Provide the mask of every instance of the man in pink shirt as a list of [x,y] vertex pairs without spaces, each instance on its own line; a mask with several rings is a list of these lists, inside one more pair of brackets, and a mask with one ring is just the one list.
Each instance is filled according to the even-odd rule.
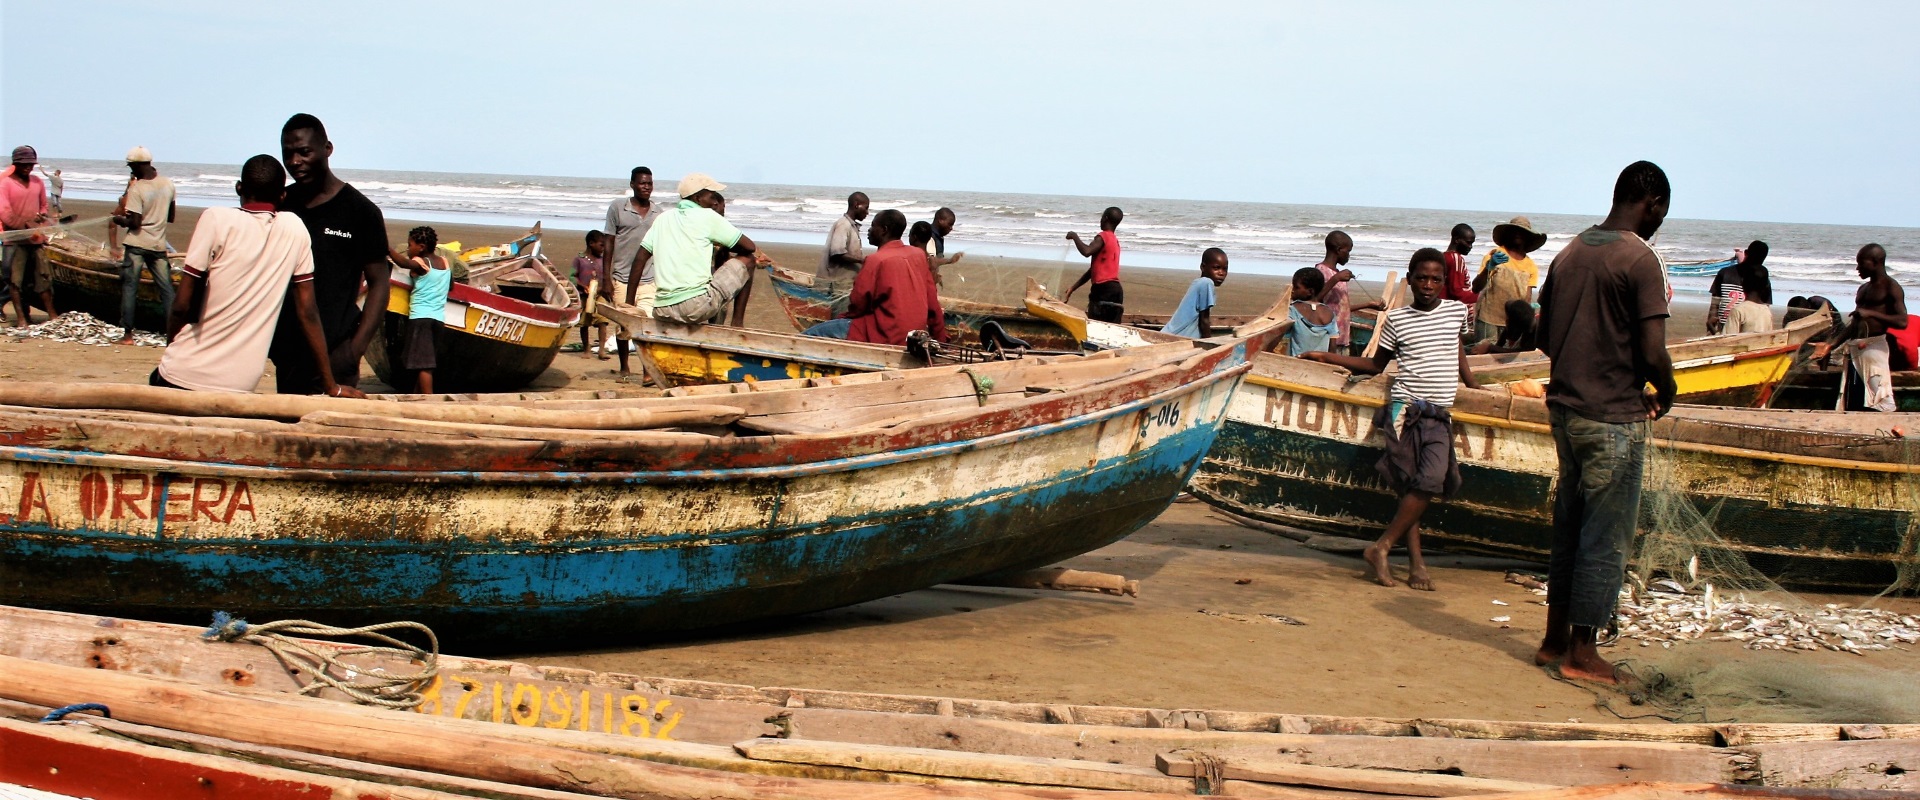
[[32,146],[21,145],[12,151],[12,166],[0,178],[0,227],[7,232],[4,257],[0,257],[0,316],[4,316],[5,294],[10,293],[18,311],[16,327],[26,327],[28,320],[27,296],[29,284],[38,292],[50,318],[57,315],[52,302],[51,277],[42,252],[47,239],[44,233],[18,234],[13,233],[51,224],[45,184],[34,173],[38,154]]

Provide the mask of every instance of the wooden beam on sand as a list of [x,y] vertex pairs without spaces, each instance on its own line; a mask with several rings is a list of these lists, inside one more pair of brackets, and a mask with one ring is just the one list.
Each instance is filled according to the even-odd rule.
[[758,760],[849,768],[946,778],[953,778],[1039,786],[1184,794],[1193,792],[1193,781],[1172,777],[1150,768],[1098,762],[865,744],[761,738],[737,743],[734,747],[741,755]]
[[[1431,773],[1358,768],[1318,767],[1257,758],[1232,757],[1219,759],[1216,765],[1220,778],[1418,797],[1447,797],[1533,791],[1561,788],[1556,785],[1497,780]],[[1201,764],[1192,753],[1160,753],[1155,766],[1164,774],[1186,778],[1204,777],[1211,769]]]
[[541,728],[518,728],[241,689],[214,690],[176,681],[68,667],[0,656],[0,697],[50,707],[81,697],[110,706],[117,717],[133,723],[407,769],[446,773],[474,779],[631,799],[740,800],[919,800],[927,798],[1090,800],[1112,796],[1070,789],[1031,789],[1018,787],[909,785],[940,782],[935,779],[840,768],[783,764],[746,759],[724,747]]
[[1769,786],[1830,788],[1920,792],[1920,739],[1884,739],[1878,740],[1835,742],[1788,742],[1753,745],[1742,749],[1754,755],[1762,782]]

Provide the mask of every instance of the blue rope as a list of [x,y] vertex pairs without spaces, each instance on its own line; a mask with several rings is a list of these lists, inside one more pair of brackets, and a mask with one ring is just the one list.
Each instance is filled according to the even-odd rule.
[[51,711],[39,720],[40,723],[54,723],[60,721],[69,714],[85,711],[93,711],[98,712],[103,716],[111,719],[111,713],[107,705],[96,703],[81,703],[64,706]]
[[249,628],[248,623],[244,619],[235,617],[226,611],[215,611],[213,617],[211,626],[200,635],[205,640],[229,642],[236,641],[246,635]]

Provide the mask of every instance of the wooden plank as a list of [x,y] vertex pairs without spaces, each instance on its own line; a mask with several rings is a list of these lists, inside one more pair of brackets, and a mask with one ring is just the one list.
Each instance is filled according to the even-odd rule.
[[933,749],[764,738],[736,743],[735,750],[752,759],[939,777],[980,780],[1038,786],[1175,793],[1191,793],[1193,781],[1173,778],[1151,769],[1098,762],[947,751]]
[[1703,724],[1624,724],[1512,722],[1456,719],[1419,720],[1414,724],[1421,736],[1440,738],[1474,738],[1554,741],[1587,740],[1668,742],[1714,745],[1720,743],[1720,734],[1716,726]]
[[1741,749],[1754,755],[1762,782],[1769,786],[1883,790],[1920,792],[1920,740],[1883,739],[1879,740],[1820,742],[1792,742],[1752,745]]
[[[1288,763],[1264,759],[1231,757],[1219,759],[1222,777],[1229,779],[1422,797],[1444,797],[1530,791],[1559,788],[1555,785],[1484,779],[1442,774],[1358,768],[1323,767]],[[1164,753],[1156,758],[1156,768],[1169,775],[1191,778],[1204,773],[1188,753]]]
[[1271,800],[1381,800],[1397,797],[1393,795],[1340,790],[1307,788],[1229,779],[1222,782],[1220,796],[1256,798]]
[[[886,800],[959,796],[936,787],[909,785],[937,779],[841,768],[773,763],[743,758],[727,748],[540,728],[520,728],[355,706],[315,698],[279,696],[244,689],[212,690],[175,681],[59,666],[0,656],[0,696],[38,705],[64,703],[79,695],[111,706],[117,718],[144,725],[403,768],[448,773],[476,779],[626,798],[764,798]],[[1107,798],[1070,789],[1030,789],[968,786],[964,796],[988,798]]]

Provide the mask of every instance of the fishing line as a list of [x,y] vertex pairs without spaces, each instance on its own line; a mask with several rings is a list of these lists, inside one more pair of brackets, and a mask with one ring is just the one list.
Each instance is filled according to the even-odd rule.
[[74,230],[83,227],[103,224],[111,221],[113,216],[104,216],[95,218],[33,228],[17,230],[10,230],[0,234],[0,242],[13,243],[26,240],[36,235],[51,236],[57,232]]

